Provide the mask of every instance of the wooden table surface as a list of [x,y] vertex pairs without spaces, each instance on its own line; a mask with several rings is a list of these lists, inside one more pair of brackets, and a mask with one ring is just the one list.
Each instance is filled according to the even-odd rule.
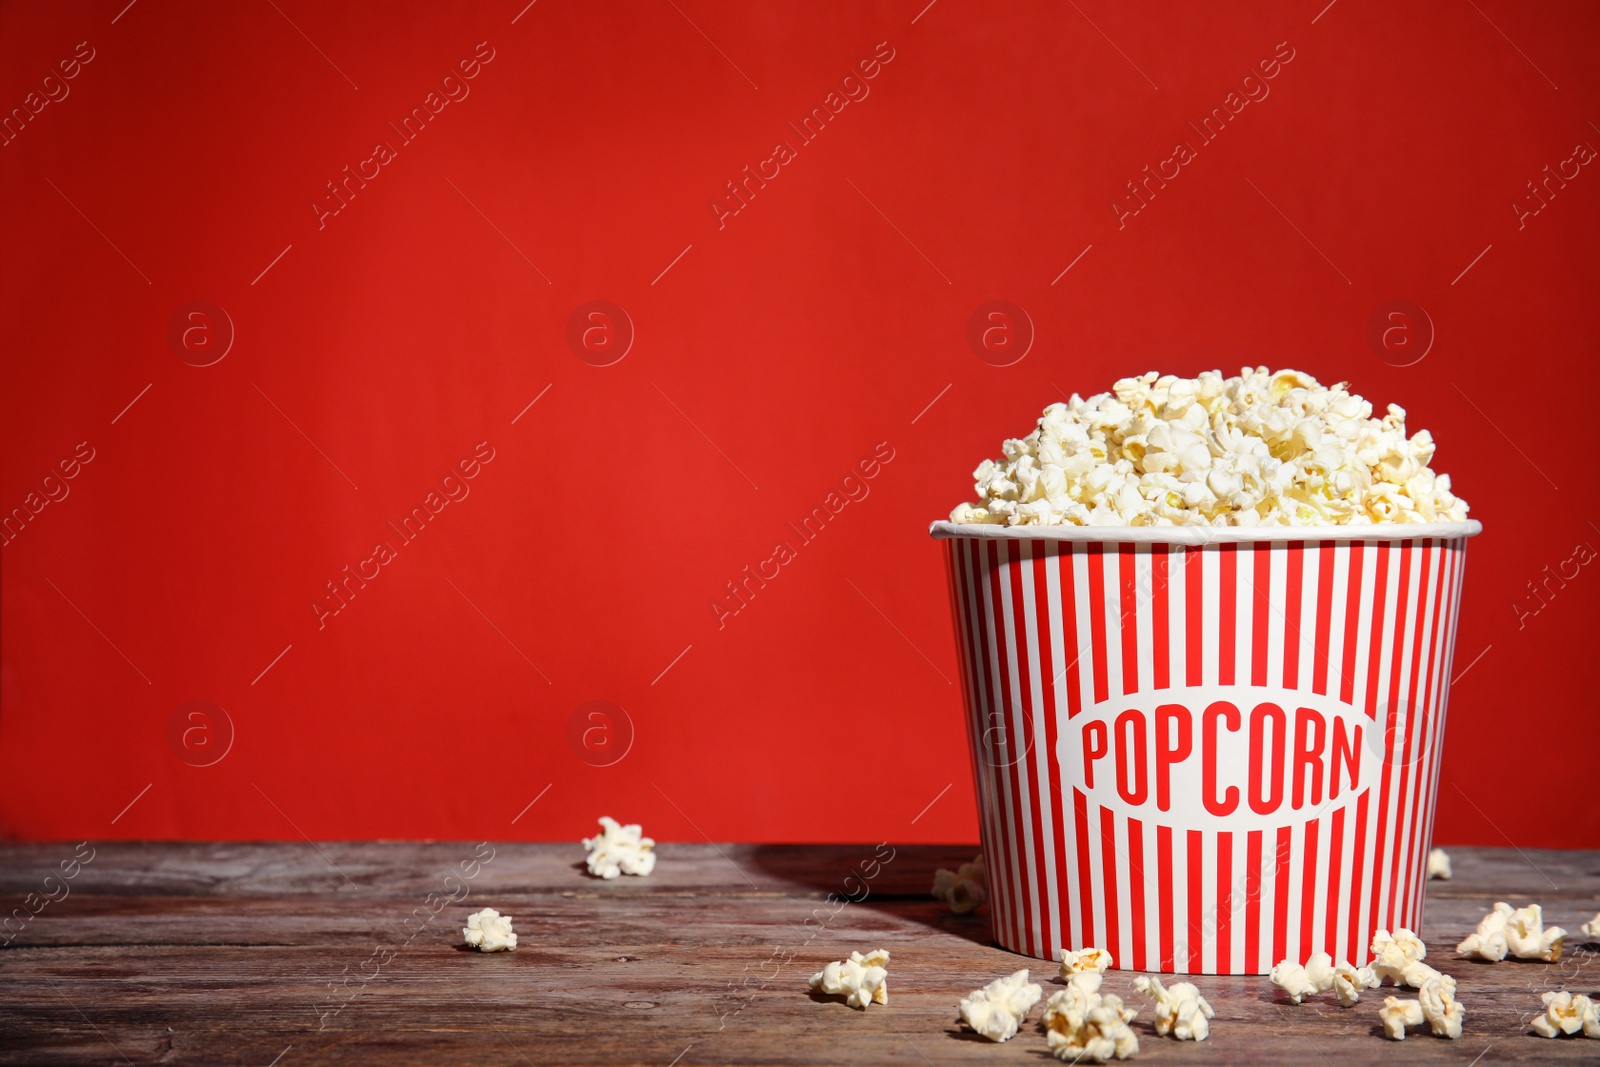
[[[578,844],[300,843],[104,843],[75,850],[91,857],[69,882],[43,881],[75,853],[74,845],[0,846],[0,901],[6,912],[53,895],[0,952],[0,1063],[433,1064],[676,1064],[947,1063],[1043,1065],[1049,1060],[1036,1006],[1018,1037],[997,1046],[956,1026],[956,1000],[993,978],[1025,965],[1052,992],[1055,968],[991,946],[985,912],[957,917],[926,895],[934,869],[972,858],[973,847],[661,845],[655,875],[604,882],[586,876]],[[1542,1040],[1527,1030],[1545,988],[1600,993],[1600,945],[1584,946],[1576,927],[1600,909],[1600,853],[1457,848],[1454,880],[1430,883],[1424,933],[1431,963],[1456,976],[1467,1013],[1464,1037],[1453,1043],[1419,1031],[1402,1044],[1381,1039],[1375,994],[1342,1011],[1331,995],[1294,1007],[1264,978],[1196,978],[1216,1011],[1211,1040],[1199,1045],[1159,1039],[1126,971],[1109,973],[1105,986],[1139,1005],[1140,1062],[1227,1064],[1600,1062],[1600,1040]],[[1544,904],[1547,920],[1572,930],[1562,962],[1483,964],[1454,959],[1453,945],[1500,899]],[[890,1004],[862,1012],[808,993],[806,978],[828,961],[881,946],[891,951]],[[479,954],[460,947],[465,915],[489,905],[514,916],[520,946],[512,953]],[[862,898],[833,910],[827,893]]]

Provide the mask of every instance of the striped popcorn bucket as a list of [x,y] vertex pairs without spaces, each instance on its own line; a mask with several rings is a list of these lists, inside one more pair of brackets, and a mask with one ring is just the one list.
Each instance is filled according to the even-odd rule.
[[1005,527],[934,523],[931,533],[945,542],[995,940],[1011,951],[1053,960],[1059,948],[1105,947],[1123,968],[1193,974],[1262,974],[1284,957],[1301,961],[1316,950],[1364,964],[1374,930],[1419,926],[1467,538],[1482,530],[1476,521],[1425,525],[1256,529],[1197,527]]

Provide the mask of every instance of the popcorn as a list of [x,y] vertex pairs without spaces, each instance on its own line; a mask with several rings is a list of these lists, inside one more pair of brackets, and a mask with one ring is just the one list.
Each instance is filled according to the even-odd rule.
[[1496,962],[1509,956],[1553,962],[1558,961],[1562,954],[1566,931],[1559,926],[1543,927],[1541,906],[1534,904],[1517,910],[1504,902],[1496,902],[1493,910],[1479,924],[1477,930],[1457,945],[1457,951],[1470,957]]
[[810,988],[832,995],[845,995],[847,1004],[864,1010],[869,1003],[887,1004],[887,988],[886,983],[889,954],[888,950],[876,950],[865,955],[852,951],[848,960],[829,963],[809,980]]
[[583,847],[588,850],[587,867],[590,874],[606,879],[613,879],[622,874],[645,876],[650,874],[656,863],[653,839],[642,836],[642,827],[638,824],[621,825],[607,815],[598,819],[603,833],[582,840]]
[[1562,991],[1542,993],[1542,998],[1546,1012],[1533,1020],[1532,1028],[1538,1035],[1548,1038],[1575,1034],[1581,1031],[1585,1037],[1600,1038],[1600,1013],[1588,996]]
[[1581,925],[1580,930],[1586,937],[1593,941],[1600,941],[1600,913],[1597,913],[1592,919]]
[[1450,857],[1443,849],[1433,847],[1428,854],[1426,866],[1426,879],[1433,879],[1448,880],[1452,878],[1452,867]]
[[1041,986],[1028,981],[1029,973],[1027,969],[1021,969],[974,992],[959,1002],[958,1009],[962,1020],[969,1028],[995,1042],[1003,1042],[1014,1036],[1027,1014],[1042,996]]
[[1059,976],[1063,980],[1087,993],[1094,993],[1100,988],[1103,972],[1113,965],[1113,956],[1104,949],[1090,947],[1077,951],[1061,949]]
[[1408,986],[1420,990],[1427,981],[1442,977],[1441,973],[1430,965],[1420,961],[1413,961],[1405,965],[1400,974],[1397,984]]
[[1454,1039],[1461,1037],[1464,1008],[1454,997],[1456,982],[1451,976],[1441,975],[1423,982],[1419,990],[1418,1001],[1423,1017],[1429,1024],[1434,1035]]
[[1379,1014],[1387,1037],[1396,1040],[1403,1040],[1406,1036],[1406,1028],[1427,1022],[1434,1035],[1453,1039],[1460,1038],[1465,1009],[1455,998],[1455,978],[1435,972],[1420,982],[1418,999],[1405,1000],[1392,996],[1386,997]]
[[1475,932],[1458,944],[1457,951],[1469,957],[1496,962],[1504,959],[1509,950],[1505,929],[1508,920],[1514,913],[1514,909],[1507,903],[1497,902],[1493,910],[1481,920]]
[[1403,999],[1392,996],[1386,996],[1379,1014],[1387,1037],[1394,1040],[1405,1040],[1407,1027],[1423,1024],[1424,1020],[1422,1009],[1418,999]]
[[1285,958],[1271,972],[1271,980],[1285,990],[1293,1003],[1300,1004],[1304,997],[1333,989],[1343,1007],[1349,1007],[1358,1002],[1362,990],[1379,987],[1380,981],[1371,967],[1357,968],[1345,961],[1335,966],[1329,953],[1318,951],[1303,966]]
[[1099,980],[1099,972],[1091,972],[1079,977],[1090,981],[1076,980],[1069,980],[1065,989],[1054,993],[1047,1004],[1047,1016],[1053,1006],[1055,1010],[1063,1011],[1070,1007],[1080,1012],[1085,1012],[1101,1002],[1102,996],[1098,991],[1098,986],[1089,988]]
[[1413,968],[1410,975],[1416,982],[1410,981],[1407,976],[1407,969],[1420,962],[1426,954],[1425,944],[1412,931],[1402,928],[1391,935],[1386,929],[1375,932],[1370,948],[1375,958],[1371,966],[1374,973],[1382,981],[1387,981],[1397,985],[1410,985],[1416,988],[1425,977],[1438,974],[1431,967]]
[[1334,967],[1332,957],[1325,951],[1314,952],[1305,965],[1308,979],[1315,984],[1317,991],[1322,992],[1332,988],[1334,980]]
[[1226,380],[1215,370],[1191,380],[1153,373],[1118,381],[1111,392],[1050,405],[1028,437],[1004,441],[1002,458],[984,461],[974,472],[978,501],[956,506],[951,522],[1014,525],[1136,525],[1294,526],[1465,520],[1469,506],[1451,493],[1450,478],[1428,467],[1436,446],[1426,429],[1407,438],[1404,409],[1391,404],[1383,418],[1372,418],[1372,405],[1341,383],[1329,388],[1298,371],[1256,367]]
[[954,914],[964,914],[973,911],[987,900],[987,877],[983,858],[980,853],[972,862],[961,865],[958,871],[952,872],[946,869],[937,870],[931,892],[933,896],[946,902]]
[[1289,996],[1292,1003],[1301,1004],[1304,997],[1320,992],[1317,984],[1310,979],[1305,968],[1301,965],[1286,959],[1274,966],[1270,974],[1270,980],[1284,990]]
[[512,918],[491,908],[487,908],[469,916],[463,934],[466,944],[483,952],[507,951],[516,948],[517,937],[512,928]]
[[1205,1041],[1209,1032],[1209,1019],[1214,1016],[1214,1010],[1191,982],[1179,982],[1168,988],[1164,987],[1158,978],[1141,976],[1134,979],[1135,988],[1153,1000],[1156,1006],[1155,1030],[1158,1036],[1171,1036],[1179,1040]]
[[[1063,1061],[1076,1062],[1083,1060],[1098,1062],[1128,1058],[1140,1051],[1137,1036],[1128,1024],[1138,1013],[1125,1008],[1120,997],[1084,989],[1076,980],[1069,980],[1068,988],[1053,994],[1047,1002],[1043,1018],[1048,1046],[1051,1052]],[[1077,972],[1075,979],[1100,974],[1098,970]]]
[[[1456,998],[1456,980],[1421,962],[1427,951],[1409,929],[1398,929],[1391,938],[1387,929],[1380,929],[1373,939],[1373,951],[1380,959],[1373,964],[1374,978],[1381,976],[1397,984],[1410,985],[1419,992],[1417,1000],[1401,1000],[1397,997],[1386,997],[1378,1015],[1384,1025],[1384,1036],[1399,1041],[1405,1040],[1405,1029],[1426,1021],[1437,1037],[1461,1038],[1461,1020],[1468,1011]],[[1379,983],[1374,981],[1369,988],[1375,990]]]
[[1554,963],[1561,958],[1566,931],[1558,926],[1543,928],[1541,906],[1534,904],[1515,911],[1507,920],[1505,926],[1505,935],[1509,953],[1521,959],[1536,959]]
[[1371,967],[1357,968],[1347,962],[1341,962],[1334,971],[1333,988],[1342,1007],[1349,1008],[1358,1003],[1362,990],[1379,988],[1381,982]]

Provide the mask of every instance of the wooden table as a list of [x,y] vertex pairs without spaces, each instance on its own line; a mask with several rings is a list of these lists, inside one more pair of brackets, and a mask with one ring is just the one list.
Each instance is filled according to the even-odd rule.
[[[8,912],[34,893],[54,895],[0,953],[0,1063],[455,1064],[607,1064],[1049,1063],[1035,1008],[1021,1035],[995,1046],[956,1026],[955,1002],[978,985],[1024,965],[1052,991],[1053,968],[991,946],[984,912],[958,918],[926,895],[934,869],[970,859],[973,847],[662,845],[655,875],[604,882],[586,876],[577,844],[302,843],[98,844],[70,881],[43,881],[75,852],[71,844],[0,847],[0,901]],[[1600,909],[1600,853],[1458,848],[1453,881],[1430,883],[1426,927],[1430,962],[1455,975],[1468,1012],[1465,1037],[1453,1043],[1418,1032],[1402,1045],[1381,1039],[1374,994],[1349,1011],[1328,997],[1294,1007],[1264,978],[1198,978],[1216,1011],[1211,1040],[1199,1045],[1155,1038],[1147,1005],[1137,1020],[1142,1062],[1228,1064],[1600,1062],[1600,1040],[1542,1040],[1527,1030],[1544,988],[1600,993],[1600,946],[1584,947],[1575,927]],[[1453,946],[1497,899],[1544,904],[1547,918],[1574,931],[1560,964],[1454,960]],[[890,1004],[863,1012],[809,994],[805,979],[827,961],[880,946],[891,950]],[[479,954],[460,947],[465,915],[487,905],[513,915],[521,944],[513,953]],[[1128,973],[1111,973],[1105,986],[1137,1002]],[[833,912],[825,896],[866,896]]]

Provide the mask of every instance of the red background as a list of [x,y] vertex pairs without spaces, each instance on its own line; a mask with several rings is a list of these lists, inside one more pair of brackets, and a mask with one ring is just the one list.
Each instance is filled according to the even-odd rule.
[[[0,504],[12,510],[83,440],[96,456],[4,549],[0,825],[7,837],[578,837],[609,812],[668,840],[974,840],[976,833],[942,563],[925,527],[970,492],[970,470],[1065,391],[1098,392],[1126,373],[1290,365],[1406,408],[1487,530],[1471,547],[1437,830],[1442,842],[1600,847],[1592,777],[1595,577],[1582,570],[1532,615],[1512,606],[1542,570],[1599,541],[1592,437],[1600,178],[1587,166],[1520,228],[1512,200],[1581,142],[1599,146],[1595,5],[1309,3],[988,5],[952,0],[818,6],[674,2],[330,5],[113,2],[0,7],[0,107],[15,108],[84,40],[95,56],[0,154],[5,351]],[[819,537],[720,629],[710,603],[882,441],[895,456]],[[496,458],[322,630],[310,604],[484,440]],[[310,204],[484,40],[493,62],[322,229]],[[1109,204],[1282,43],[1295,57],[1196,159],[1121,228]],[[722,229],[709,203],[885,40],[895,58]],[[1020,363],[993,367],[967,346],[967,317],[991,298],[1024,307],[1037,338]],[[596,368],[568,348],[567,317],[593,298],[626,308],[637,338],[623,360]],[[168,319],[197,298],[223,306],[237,338],[220,363],[191,367],[167,344]],[[620,763],[591,767],[567,741],[574,708],[600,698],[625,708],[636,737]],[[1425,307],[1437,336],[1421,362],[1397,368],[1366,340],[1369,319],[1391,299]],[[169,740],[169,719],[196,698],[224,708],[236,738],[220,763],[192,767]]]

